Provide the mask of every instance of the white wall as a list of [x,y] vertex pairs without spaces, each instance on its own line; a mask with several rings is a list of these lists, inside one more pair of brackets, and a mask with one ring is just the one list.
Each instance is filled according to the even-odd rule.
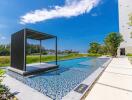
[[132,14],[132,0],[118,0],[119,14],[119,30],[123,37],[124,41],[123,44],[122,42],[120,47],[125,47],[132,46],[132,39],[131,37],[130,39],[131,35],[130,33],[132,32],[132,26],[129,26],[128,24],[129,20],[129,16],[128,16],[131,12]]

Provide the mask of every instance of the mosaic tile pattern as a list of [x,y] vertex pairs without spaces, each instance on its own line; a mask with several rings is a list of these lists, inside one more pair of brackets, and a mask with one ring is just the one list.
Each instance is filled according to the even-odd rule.
[[94,71],[100,66],[108,60],[109,59],[98,60],[100,61],[99,63],[97,59],[97,61],[93,64],[96,64],[96,66],[92,65],[93,66],[83,65],[79,64],[79,63],[87,61],[87,63],[91,63],[91,59],[96,59],[94,58],[82,58],[78,59],[64,61],[60,61],[59,64],[60,65],[59,70],[43,74],[41,74],[31,77],[24,77],[20,75],[10,71],[7,73],[11,76],[21,81],[26,84],[51,98],[55,100],[62,100],[60,99],[64,96],[78,85]]

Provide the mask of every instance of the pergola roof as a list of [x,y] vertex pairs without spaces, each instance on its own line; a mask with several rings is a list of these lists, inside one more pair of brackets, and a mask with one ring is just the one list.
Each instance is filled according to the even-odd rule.
[[26,29],[28,28],[22,30],[25,30],[26,37],[30,39],[40,40],[44,40],[49,39],[57,37],[56,36],[49,34],[37,31],[30,29]]

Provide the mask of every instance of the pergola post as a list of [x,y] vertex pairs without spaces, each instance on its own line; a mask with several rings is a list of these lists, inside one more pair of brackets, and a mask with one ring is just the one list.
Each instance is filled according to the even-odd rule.
[[57,59],[58,61],[57,56],[58,55],[57,48],[57,37],[55,37],[55,48],[56,60],[56,66],[57,64]]
[[27,50],[26,52],[27,48],[26,50],[27,46],[27,40],[26,33],[26,29],[24,29],[24,64],[25,66],[24,71],[26,71],[26,64],[27,54]]
[[41,48],[42,44],[42,40],[40,40],[40,62],[41,64],[41,59],[42,57],[41,58],[42,54],[42,46]]

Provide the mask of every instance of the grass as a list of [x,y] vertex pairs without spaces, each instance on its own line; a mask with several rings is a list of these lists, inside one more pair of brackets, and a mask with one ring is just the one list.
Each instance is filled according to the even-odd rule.
[[130,53],[128,53],[127,56],[132,57],[132,54]]
[[0,67],[9,66],[10,64],[10,56],[0,56]]
[[[58,56],[58,60],[74,59],[75,58],[84,57],[88,56],[95,57],[96,56],[97,57],[102,55],[98,54],[70,54],[68,55],[62,56]],[[3,67],[11,65],[10,64],[10,56],[0,56],[0,67]],[[29,55],[31,56],[27,56],[27,64],[32,63],[36,63],[40,61],[40,56],[37,55],[33,56]],[[42,56],[42,62],[44,62],[55,61],[55,56]]]
[[127,54],[129,61],[130,59],[131,65],[132,63],[132,54],[128,53],[130,54]]

